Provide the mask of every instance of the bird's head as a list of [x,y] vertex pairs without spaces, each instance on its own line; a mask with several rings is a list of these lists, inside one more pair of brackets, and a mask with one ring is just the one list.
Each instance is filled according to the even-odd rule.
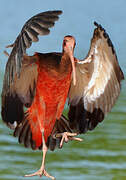
[[74,53],[74,49],[76,44],[75,38],[72,36],[68,35],[64,37],[63,44],[63,52],[70,53],[68,52]]
[[76,76],[75,67],[74,54],[74,50],[76,43],[75,38],[73,36],[67,35],[69,36],[65,36],[63,42],[63,52],[66,53],[69,57],[71,61],[73,73],[73,83],[75,86],[76,82]]

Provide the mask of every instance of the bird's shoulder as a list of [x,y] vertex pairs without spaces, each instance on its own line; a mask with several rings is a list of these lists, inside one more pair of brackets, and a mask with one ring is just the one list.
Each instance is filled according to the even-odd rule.
[[56,52],[52,52],[48,53],[35,53],[36,56],[37,54],[39,61],[39,63],[41,64],[45,64],[48,65],[46,64],[54,65],[55,66],[60,64],[62,57],[62,53]]

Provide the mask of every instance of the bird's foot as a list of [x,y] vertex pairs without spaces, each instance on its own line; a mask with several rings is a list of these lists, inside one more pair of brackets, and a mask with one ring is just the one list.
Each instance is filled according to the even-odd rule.
[[42,169],[40,168],[37,172],[23,176],[25,177],[29,177],[38,176],[42,177],[43,175],[51,179],[51,180],[55,180],[55,177],[54,177],[47,173],[47,172],[44,168]]
[[67,142],[70,140],[83,141],[83,139],[75,137],[76,136],[79,134],[75,133],[65,132],[63,133],[58,133],[54,136],[57,137],[55,138],[62,137],[60,144],[60,147],[64,146],[63,145],[64,141]]

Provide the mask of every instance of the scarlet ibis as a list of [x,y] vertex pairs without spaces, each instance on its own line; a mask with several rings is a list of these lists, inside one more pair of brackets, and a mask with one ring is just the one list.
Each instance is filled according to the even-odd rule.
[[[125,78],[119,65],[114,47],[108,35],[101,25],[94,23],[96,27],[91,41],[91,45],[87,57],[82,60],[79,60],[74,57],[74,50],[76,42],[74,37],[69,35],[64,37],[63,44],[63,49],[61,53],[51,52],[53,53],[36,53],[32,56],[28,56],[26,53],[26,49],[30,47],[32,43],[38,41],[38,35],[46,35],[50,33],[49,28],[53,27],[55,22],[63,11],[48,11],[36,15],[26,22],[14,43],[7,47],[13,47],[11,54],[9,56],[5,71],[2,94],[2,112],[1,112],[3,121],[12,129],[14,129],[14,136],[18,137],[20,143],[24,143],[25,147],[30,147],[33,149],[43,149],[43,154],[42,165],[38,171],[32,174],[25,176],[33,176],[37,175],[40,176],[44,175],[54,180],[54,177],[48,174],[45,168],[45,158],[48,148],[54,150],[56,146],[61,148],[64,141],[73,140],[77,140],[81,141],[81,139],[74,137],[75,135],[87,132],[89,130],[93,130],[97,125],[111,109],[115,103],[120,93],[121,81]],[[69,102],[69,107],[68,120],[62,114],[67,97]]]

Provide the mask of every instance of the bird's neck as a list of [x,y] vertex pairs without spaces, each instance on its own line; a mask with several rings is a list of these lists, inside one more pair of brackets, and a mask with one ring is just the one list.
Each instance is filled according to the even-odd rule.
[[68,72],[72,71],[72,66],[71,62],[70,57],[67,53],[63,52],[60,64],[61,71],[64,72]]

